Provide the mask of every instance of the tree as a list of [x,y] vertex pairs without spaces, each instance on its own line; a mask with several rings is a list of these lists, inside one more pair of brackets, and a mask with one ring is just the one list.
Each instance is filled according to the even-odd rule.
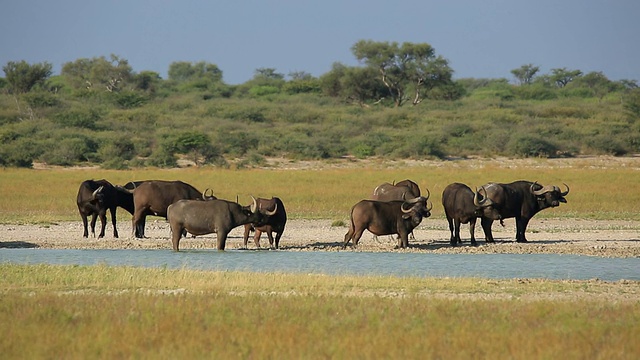
[[377,70],[381,80],[386,87],[396,107],[400,107],[410,99],[406,92],[413,91],[411,102],[415,105],[421,102],[424,95],[424,90],[429,90],[450,80],[453,72],[444,58],[435,56],[435,51],[428,43],[420,43],[416,44],[406,42],[400,45],[396,42],[377,42],[366,40],[361,40],[352,46],[352,52],[357,59],[364,62],[368,66]]
[[127,60],[112,54],[108,60],[103,56],[90,59],[84,58],[63,64],[61,75],[65,77],[70,85],[77,89],[85,89],[91,91],[102,89],[108,92],[117,92],[125,88],[129,83],[133,77],[132,69]]
[[19,62],[10,61],[2,68],[6,76],[6,80],[9,86],[9,91],[15,94],[20,94],[29,92],[33,88],[38,85],[44,85],[46,81],[52,74],[52,65],[47,62],[30,65],[25,61],[23,60]]
[[511,72],[514,76],[520,85],[527,85],[532,83],[535,76],[539,72],[539,67],[532,64],[528,64],[520,67],[521,68],[511,70]]
[[194,63],[181,61],[182,62],[174,62],[170,64],[168,73],[169,79],[180,83],[190,81],[203,80],[207,80],[214,84],[222,81],[223,73],[216,64],[201,62]]
[[601,72],[591,72],[586,74],[575,80],[572,85],[580,87],[585,87],[591,90],[594,95],[600,99],[602,99],[604,96],[613,91],[619,86],[621,87],[622,85],[611,81]]
[[572,81],[583,74],[580,70],[568,70],[565,68],[557,68],[551,70],[552,73],[550,77],[550,81],[554,83],[558,88],[562,88]]

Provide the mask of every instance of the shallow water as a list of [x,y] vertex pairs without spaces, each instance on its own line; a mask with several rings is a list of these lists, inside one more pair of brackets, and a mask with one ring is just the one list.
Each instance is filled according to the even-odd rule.
[[582,280],[598,278],[602,280],[613,281],[624,279],[631,280],[640,280],[640,258],[605,258],[571,255],[535,254],[436,254],[361,252],[307,252],[231,250],[222,252],[214,250],[190,250],[175,252],[168,250],[69,250],[47,249],[0,249],[0,263],[33,264],[69,264],[86,265],[103,264],[115,266],[120,265],[147,267],[183,268],[201,270],[240,270],[258,272],[275,272],[319,273],[343,275],[378,275],[436,277],[476,277],[500,279],[519,278],[573,279]]

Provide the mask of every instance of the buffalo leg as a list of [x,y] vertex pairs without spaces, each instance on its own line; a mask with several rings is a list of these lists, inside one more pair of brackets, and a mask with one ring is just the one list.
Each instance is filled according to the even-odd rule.
[[111,208],[110,211],[112,223],[114,234],[114,238],[118,238],[119,237],[116,225],[116,208],[114,207],[115,208]]
[[96,213],[92,213],[92,216],[90,224],[92,237],[96,238],[95,237],[95,225],[97,220],[98,214]]
[[456,242],[452,245],[456,246],[457,244],[461,244],[462,242],[460,235],[461,222],[460,219],[455,219],[454,222],[454,240],[452,241]]
[[493,220],[485,218],[481,218],[481,225],[485,234],[485,241],[489,243],[495,243],[492,233],[491,229],[493,221]]
[[220,229],[217,233],[217,250],[225,250],[226,244],[226,240],[228,235],[228,231]]
[[171,227],[172,239],[172,243],[173,251],[179,252],[179,243],[184,229],[185,228],[176,226],[175,228]]
[[275,248],[278,249],[279,247],[279,242],[282,235],[282,232],[278,232],[276,233],[275,242]]
[[526,227],[527,227],[529,219],[523,218],[516,218],[516,242],[528,242],[525,236]]
[[260,248],[260,240],[262,232],[261,230],[255,229],[254,238],[254,242],[256,246],[256,247]]
[[80,213],[82,219],[83,227],[83,237],[86,238],[88,237],[88,222],[87,215]]
[[[146,215],[145,214],[146,209],[136,209],[132,221],[132,226],[135,238],[143,238],[144,236],[144,227]],[[183,234],[180,230],[179,235]]]
[[453,219],[448,216],[447,215],[447,220],[449,228],[451,234],[450,238],[450,242],[451,246],[456,246],[457,242],[456,243],[454,229]]
[[106,222],[107,222],[106,215],[106,210],[102,212],[99,215],[101,223],[101,230],[99,236],[99,238],[103,238],[105,236]]
[[470,225],[469,226],[471,241],[471,245],[476,246],[477,244],[475,237],[475,230],[476,218],[472,218],[469,222]]
[[252,224],[245,224],[244,227],[243,241],[245,250],[248,246],[248,240],[250,233]]
[[270,231],[266,231],[267,236],[270,244],[270,248],[274,248],[274,240],[272,232],[272,230],[268,230]]

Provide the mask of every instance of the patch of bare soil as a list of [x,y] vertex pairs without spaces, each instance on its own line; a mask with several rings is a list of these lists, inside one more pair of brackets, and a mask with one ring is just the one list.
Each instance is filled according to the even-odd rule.
[[[449,243],[449,232],[446,220],[430,218],[423,220],[422,224],[414,231],[415,239],[410,239],[410,249],[396,249],[397,241],[393,236],[374,237],[371,233],[365,231],[357,248],[353,248],[351,243],[343,250],[342,245],[347,228],[331,226],[331,220],[289,220],[284,234],[280,242],[280,250],[285,251],[373,251],[377,252],[398,251],[422,253],[456,253],[485,254],[494,253],[539,254],[572,254],[605,257],[640,257],[640,221],[612,221],[573,219],[555,219],[535,218],[530,222],[527,233],[528,243],[515,243],[515,224],[512,218],[505,221],[505,227],[494,222],[493,231],[497,243],[491,244],[485,243],[482,230],[478,224],[476,228],[477,247],[469,245],[469,226],[464,224],[461,233],[463,244],[452,248]],[[118,224],[120,238],[114,238],[111,223],[107,225],[105,237],[100,239],[93,237],[83,238],[81,221],[42,225],[0,225],[0,248],[86,249],[171,249],[170,227],[165,220],[148,218],[145,239],[137,239],[131,236],[131,223],[125,220]],[[216,249],[216,234],[194,237],[183,238],[180,243],[180,249]],[[227,249],[244,249],[242,225],[232,231],[227,241]],[[264,233],[261,240],[262,249],[270,245]],[[250,236],[247,249],[258,249]]]

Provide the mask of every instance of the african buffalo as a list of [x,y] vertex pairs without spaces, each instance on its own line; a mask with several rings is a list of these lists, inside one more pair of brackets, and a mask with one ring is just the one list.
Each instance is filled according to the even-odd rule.
[[469,223],[470,228],[471,244],[475,246],[477,243],[474,235],[475,229],[476,219],[481,216],[481,212],[474,203],[474,192],[467,185],[459,183],[452,183],[445,188],[442,195],[442,202],[445,212],[451,234],[450,243],[453,247],[462,242],[460,236],[460,225]]
[[237,226],[249,223],[255,223],[262,226],[263,214],[257,210],[257,203],[254,198],[251,206],[242,206],[237,203],[218,199],[206,201],[188,200],[180,200],[170,205],[167,210],[167,218],[169,222],[172,234],[173,251],[179,251],[179,242],[184,232],[186,231],[194,235],[201,235],[213,233],[217,233],[217,250],[224,250],[228,233]]
[[110,211],[114,233],[114,237],[118,239],[118,233],[116,225],[116,210],[118,206],[133,214],[134,210],[133,195],[116,187],[106,180],[86,180],[81,183],[77,196],[77,204],[83,223],[84,230],[83,237],[88,237],[88,216],[92,216],[91,223],[91,233],[95,238],[95,225],[98,215],[101,221],[101,230],[98,237],[101,238],[105,236],[106,218],[106,213],[107,209]]
[[276,197],[269,199],[257,198],[257,210],[266,216],[265,217],[262,227],[252,223],[244,225],[244,247],[247,247],[250,231],[255,231],[254,238],[255,245],[259,248],[260,247],[259,243],[262,231],[266,233],[271,247],[274,248],[274,240],[272,232],[276,232],[275,243],[275,249],[279,249],[279,241],[284,231],[287,219],[287,216],[285,208],[280,198]]
[[562,192],[558,186],[542,186],[536,182],[522,181],[518,181],[507,184],[491,183],[482,186],[474,195],[474,204],[483,212],[481,222],[487,242],[495,242],[490,229],[494,220],[502,220],[508,218],[515,218],[516,226],[516,242],[527,242],[525,235],[526,228],[531,218],[540,211],[549,207],[557,207],[561,203],[567,203],[565,197],[569,192],[569,188],[565,183],[566,191]]
[[431,216],[430,211],[432,207],[427,207],[428,198],[422,197],[417,197],[412,199],[402,201],[402,200],[389,201],[363,200],[353,206],[350,214],[351,220],[349,229],[344,238],[344,243],[342,247],[344,249],[352,238],[356,247],[364,231],[367,230],[375,235],[387,235],[398,234],[398,248],[408,248],[408,236],[420,223],[422,219]]
[[[212,200],[217,198],[213,194],[207,195],[208,188],[203,192],[201,192],[191,185],[180,181],[149,180],[140,182],[133,190],[123,188],[133,194],[133,200],[135,207],[132,223],[133,221],[134,236],[140,238],[144,238],[144,226],[147,215],[161,216],[166,218],[168,206],[179,200]],[[127,186],[131,184],[136,182],[130,182]]]
[[412,199],[420,196],[421,194],[419,187],[415,182],[407,179],[399,182],[390,184],[388,183],[383,183],[375,188],[372,195],[372,200],[383,201],[401,200],[408,199]]

